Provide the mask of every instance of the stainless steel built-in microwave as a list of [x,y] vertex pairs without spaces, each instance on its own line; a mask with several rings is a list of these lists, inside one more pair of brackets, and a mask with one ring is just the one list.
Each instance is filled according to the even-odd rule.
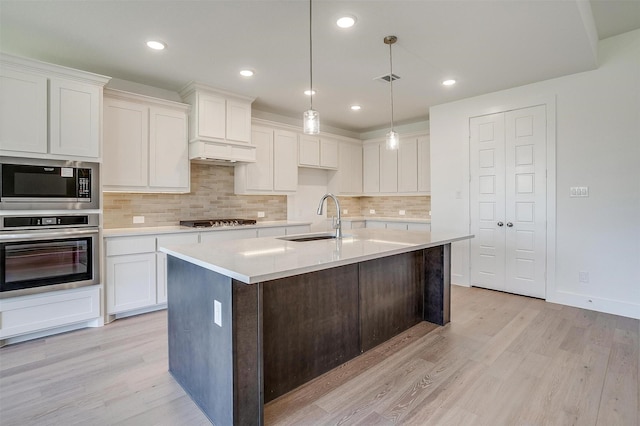
[[0,160],[0,209],[13,210],[86,209],[99,209],[98,178],[98,169],[97,164],[71,161],[26,159],[3,157]]

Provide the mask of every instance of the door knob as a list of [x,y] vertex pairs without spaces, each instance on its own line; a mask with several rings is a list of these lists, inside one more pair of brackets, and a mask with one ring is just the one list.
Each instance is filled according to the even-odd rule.
[[500,228],[501,227],[503,226],[503,222],[497,222],[497,224]]
[[513,227],[513,223],[509,222],[506,223],[507,227]]

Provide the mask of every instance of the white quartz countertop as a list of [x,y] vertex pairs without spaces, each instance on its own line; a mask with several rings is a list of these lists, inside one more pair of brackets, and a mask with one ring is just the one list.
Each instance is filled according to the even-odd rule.
[[160,247],[159,250],[170,255],[245,283],[250,284],[351,264],[432,247],[472,238],[474,235],[434,233],[423,231],[408,231],[381,229],[357,229],[348,231],[341,240],[330,239],[304,242],[289,241],[278,237],[267,237],[177,246]]
[[291,226],[306,226],[312,224],[309,222],[298,222],[282,220],[283,221],[270,221],[258,222],[254,225],[225,226],[197,228],[177,225],[173,226],[149,227],[117,228],[103,229],[103,237],[109,237],[132,236],[155,234],[183,233],[194,232],[219,232],[243,229],[265,228]]

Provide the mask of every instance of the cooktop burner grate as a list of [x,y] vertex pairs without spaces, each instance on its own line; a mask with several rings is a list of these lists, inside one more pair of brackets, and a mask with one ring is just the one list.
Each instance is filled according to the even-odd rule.
[[231,226],[235,226],[252,225],[256,223],[256,220],[248,219],[212,219],[208,220],[187,220],[179,222],[181,226],[194,227],[198,228],[201,227],[212,227]]

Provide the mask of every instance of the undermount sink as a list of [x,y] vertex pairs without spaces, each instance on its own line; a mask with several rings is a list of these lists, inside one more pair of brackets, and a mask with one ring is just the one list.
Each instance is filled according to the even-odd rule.
[[318,240],[334,239],[336,238],[334,234],[316,234],[312,235],[306,234],[308,235],[300,235],[288,237],[281,237],[277,239],[279,239],[288,241],[299,242],[317,241]]

